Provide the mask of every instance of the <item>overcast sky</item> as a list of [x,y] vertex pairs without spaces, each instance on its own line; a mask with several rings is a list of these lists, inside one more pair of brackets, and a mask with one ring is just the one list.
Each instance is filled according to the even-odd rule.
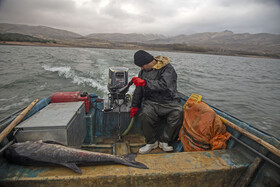
[[264,32],[269,33],[280,34],[280,0],[0,0],[0,23],[12,23],[34,25],[42,25],[72,31],[84,35],[92,33],[147,33],[162,34],[170,36],[205,32],[220,32],[226,30],[230,30],[236,33],[259,33]]

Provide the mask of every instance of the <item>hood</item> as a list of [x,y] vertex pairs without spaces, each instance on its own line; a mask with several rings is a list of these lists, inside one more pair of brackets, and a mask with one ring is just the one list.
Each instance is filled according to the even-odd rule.
[[169,64],[170,62],[170,61],[169,57],[161,56],[156,56],[155,59],[157,62],[158,63],[154,66],[152,67],[155,69],[160,69],[165,66]]

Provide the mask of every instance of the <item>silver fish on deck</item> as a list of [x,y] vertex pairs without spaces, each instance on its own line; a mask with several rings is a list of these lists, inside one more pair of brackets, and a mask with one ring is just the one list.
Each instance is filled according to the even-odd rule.
[[38,166],[49,165],[59,165],[64,166],[78,173],[82,173],[80,169],[77,165],[85,166],[88,165],[95,165],[116,164],[120,164],[133,167],[144,169],[148,169],[147,166],[139,162],[135,161],[136,154],[131,154],[123,156],[117,156],[109,154],[93,152],[67,147],[58,143],[49,141],[40,141],[32,142],[28,141],[21,143],[16,143],[10,146],[5,150],[4,155],[5,158],[14,163],[22,165],[34,165]]

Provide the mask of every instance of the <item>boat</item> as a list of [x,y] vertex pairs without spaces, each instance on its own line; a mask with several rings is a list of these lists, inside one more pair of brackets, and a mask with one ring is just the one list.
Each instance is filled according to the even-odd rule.
[[[221,118],[231,136],[227,143],[227,147],[223,150],[188,152],[184,152],[181,141],[174,142],[173,147],[175,148],[173,152],[164,152],[159,148],[152,151],[148,154],[138,154],[136,160],[146,165],[150,169],[141,169],[120,165],[109,165],[87,166],[80,167],[83,174],[76,173],[67,168],[58,166],[26,166],[10,163],[3,156],[3,151],[16,141],[30,141],[38,139],[47,139],[62,129],[63,133],[56,135],[53,139],[69,146],[76,147],[90,151],[119,155],[123,155],[131,153],[137,153],[139,148],[145,144],[138,117],[130,118],[129,111],[131,97],[126,93],[129,88],[127,80],[127,68],[111,68],[109,72],[110,80],[108,87],[110,94],[108,100],[99,97],[95,93],[67,92],[54,93],[49,97],[34,101],[32,105],[15,112],[1,121],[0,125],[1,135],[10,126],[10,130],[1,140],[0,171],[0,186],[280,186],[280,140],[227,113],[209,105]],[[53,120],[59,120],[71,113],[70,109],[74,110],[70,116],[72,127],[80,130],[72,132],[60,126],[51,125],[48,129],[48,124],[43,125],[48,119],[41,118],[38,123],[38,119],[42,113],[47,111],[52,117],[59,112],[59,117]],[[187,102],[188,96],[180,92],[182,106]],[[66,103],[69,110],[61,109]],[[42,134],[40,130],[48,131],[47,135]],[[123,75],[124,79],[123,85],[119,83]],[[52,108],[57,106],[61,111]],[[24,116],[20,115],[28,110]],[[79,126],[82,122],[84,127]],[[78,117],[82,114],[82,118]]]

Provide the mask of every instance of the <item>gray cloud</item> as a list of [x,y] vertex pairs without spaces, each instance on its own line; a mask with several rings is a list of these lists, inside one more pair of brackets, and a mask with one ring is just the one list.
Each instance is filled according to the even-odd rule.
[[280,34],[280,26],[279,22],[280,12],[280,5],[279,0],[237,0],[233,1],[223,0],[206,0],[202,1],[190,0],[148,0],[144,1],[140,0],[46,0],[0,0],[0,22],[36,25],[43,25],[76,32],[84,35],[92,33],[104,32],[109,33],[119,32],[122,33],[130,33],[134,32],[141,33],[155,33],[169,35],[187,34],[201,32],[219,32],[225,30],[231,30],[236,33],[242,33],[246,32],[255,33],[264,32]]

